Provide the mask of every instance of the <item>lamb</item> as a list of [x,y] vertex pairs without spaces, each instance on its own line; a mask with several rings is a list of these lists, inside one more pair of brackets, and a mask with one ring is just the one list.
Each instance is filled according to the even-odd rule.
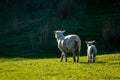
[[92,44],[96,41],[94,40],[92,41],[85,41],[85,44],[86,42],[88,49],[87,47],[87,52],[88,62],[95,62],[96,61],[97,49],[95,45]]
[[60,59],[61,63],[63,61],[63,57],[65,57],[65,62],[67,62],[67,53],[71,52],[72,54],[73,52],[73,59],[75,63],[76,61],[76,54],[77,56],[77,62],[79,62],[79,59],[81,47],[81,42],[80,38],[76,35],[73,34],[65,36],[62,34],[66,31],[64,30],[65,31],[58,30],[56,31],[54,31],[55,37],[57,40],[59,50],[62,52],[61,55],[61,61]]

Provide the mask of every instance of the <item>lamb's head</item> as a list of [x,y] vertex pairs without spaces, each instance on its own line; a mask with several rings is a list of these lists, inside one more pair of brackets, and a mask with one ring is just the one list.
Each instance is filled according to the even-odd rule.
[[91,41],[85,41],[85,42],[87,45],[87,47],[91,46],[95,41],[95,40]]
[[54,31],[55,37],[57,39],[63,38],[64,37],[63,32],[64,34],[65,30],[64,31],[58,30],[56,31]]

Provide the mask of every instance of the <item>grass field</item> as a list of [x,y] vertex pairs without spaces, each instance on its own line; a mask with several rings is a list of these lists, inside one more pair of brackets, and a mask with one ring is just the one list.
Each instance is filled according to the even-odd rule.
[[71,56],[68,58],[68,62],[59,62],[59,58],[40,59],[39,58],[35,59],[21,58],[10,58],[12,59],[4,58],[0,58],[0,80],[88,80],[120,80],[120,55],[118,52],[117,54],[99,55],[98,54],[96,63],[87,63],[87,59],[86,56],[82,56],[79,63],[74,63]]

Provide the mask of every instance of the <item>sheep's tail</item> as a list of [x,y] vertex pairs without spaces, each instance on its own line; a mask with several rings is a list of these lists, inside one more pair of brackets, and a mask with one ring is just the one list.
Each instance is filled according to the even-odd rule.
[[76,52],[80,52],[80,45],[81,45],[79,40],[75,40],[75,50]]
[[77,57],[77,62],[79,62],[80,51],[81,47],[81,40],[80,39],[76,39],[75,42],[75,50]]

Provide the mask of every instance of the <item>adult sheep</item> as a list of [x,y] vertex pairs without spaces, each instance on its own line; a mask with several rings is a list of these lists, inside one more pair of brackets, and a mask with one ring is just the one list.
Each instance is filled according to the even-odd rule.
[[85,41],[85,42],[87,45],[87,50],[88,62],[95,62],[97,53],[97,49],[95,45],[92,44],[96,41],[92,40],[94,41]]
[[55,37],[57,40],[59,50],[62,52],[61,55],[61,60],[60,61],[62,62],[64,56],[65,58],[65,62],[67,62],[67,53],[70,52],[68,53],[72,52],[73,54],[73,59],[75,63],[76,61],[76,54],[77,56],[77,62],[79,62],[79,59],[81,47],[81,42],[80,38],[76,35],[73,35],[75,34],[65,36],[62,34],[66,31],[64,30],[65,31],[57,30],[58,31],[54,31]]

